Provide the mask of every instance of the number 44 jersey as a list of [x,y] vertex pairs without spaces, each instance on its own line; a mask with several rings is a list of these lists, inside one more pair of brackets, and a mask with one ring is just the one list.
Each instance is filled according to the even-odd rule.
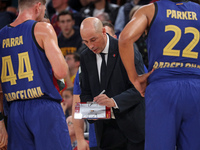
[[53,74],[51,66],[46,56],[44,51],[38,44],[35,38],[34,33],[34,29],[36,22],[32,20],[29,20],[15,27],[9,25],[4,27],[0,32],[0,69],[1,81],[4,97],[8,101],[20,100],[33,99],[49,99],[61,101],[61,97],[55,87],[53,83]]
[[147,41],[149,60],[149,71],[153,68],[156,70],[153,73],[149,78],[149,82],[152,82],[156,80],[168,78],[168,79],[185,78],[200,78],[200,54],[199,56],[200,48],[200,7],[198,4],[191,2],[172,2],[168,0],[162,0],[155,3],[155,15],[152,21],[148,35]]

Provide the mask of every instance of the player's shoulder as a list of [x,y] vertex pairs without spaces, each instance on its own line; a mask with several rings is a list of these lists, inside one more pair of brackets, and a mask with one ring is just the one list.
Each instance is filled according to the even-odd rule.
[[148,12],[151,11],[155,9],[155,3],[149,3],[151,4],[144,5],[139,8],[139,12],[140,11]]
[[145,14],[146,17],[149,21],[148,20],[149,24],[148,22],[149,26],[156,12],[156,7],[155,3],[151,3],[143,6],[141,6],[141,9],[140,7],[136,13],[137,14],[140,16],[144,16]]
[[47,29],[52,27],[53,26],[49,23],[45,22],[37,22],[35,26],[38,28],[44,29],[42,28],[47,28]]
[[155,4],[153,3],[149,3],[151,4],[144,5],[139,8],[135,13],[134,16],[143,16],[144,15],[148,17],[146,18],[150,18],[152,14],[153,15],[155,11]]
[[41,32],[41,33],[45,32],[50,33],[48,32],[53,32],[54,31],[53,27],[50,23],[44,22],[37,22],[35,26],[35,30],[33,31],[37,32]]

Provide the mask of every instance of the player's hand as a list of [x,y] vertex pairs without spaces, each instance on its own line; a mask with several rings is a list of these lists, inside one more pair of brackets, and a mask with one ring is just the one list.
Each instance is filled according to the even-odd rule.
[[134,80],[133,84],[134,86],[138,91],[140,93],[142,97],[144,97],[146,88],[147,86],[147,80],[149,76],[153,73],[154,69],[151,70],[151,71],[145,74],[139,75],[136,80]]
[[87,140],[83,139],[78,141],[77,142],[77,150],[90,150],[89,145],[86,141]]
[[110,107],[115,107],[115,103],[113,99],[108,97],[106,94],[101,94],[99,95],[93,98],[95,99],[93,101],[99,104],[100,105]]
[[0,120],[0,149],[4,150],[6,148],[7,150],[8,136],[5,126],[4,121],[3,119],[1,122]]
[[7,145],[2,148],[0,148],[0,150],[7,150]]

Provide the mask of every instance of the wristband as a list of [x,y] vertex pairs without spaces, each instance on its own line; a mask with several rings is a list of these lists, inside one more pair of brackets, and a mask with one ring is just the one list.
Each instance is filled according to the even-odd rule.
[[0,112],[0,120],[1,122],[4,118],[4,114],[3,116],[2,112]]

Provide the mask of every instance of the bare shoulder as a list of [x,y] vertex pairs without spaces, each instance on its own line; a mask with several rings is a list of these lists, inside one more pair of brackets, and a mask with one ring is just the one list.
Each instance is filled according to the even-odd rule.
[[154,3],[149,3],[151,4],[144,5],[140,7],[140,10],[143,11],[149,11],[155,9],[155,7]]
[[154,3],[150,3],[150,4],[145,5],[141,7],[138,11],[138,13],[142,13],[143,14],[147,17],[148,21],[148,24],[149,26],[154,16],[155,12],[155,7]]
[[48,40],[55,41],[57,44],[57,37],[55,32],[54,29],[51,24],[44,22],[37,22],[34,29],[34,34],[37,42],[40,46],[41,48],[45,49],[44,46],[45,48],[45,43],[47,43],[52,44],[48,42],[50,41]]
[[49,23],[43,22],[40,22],[36,23],[34,31],[35,34],[44,34],[42,35],[46,34],[44,35],[49,34],[54,34],[55,32],[51,24]]

